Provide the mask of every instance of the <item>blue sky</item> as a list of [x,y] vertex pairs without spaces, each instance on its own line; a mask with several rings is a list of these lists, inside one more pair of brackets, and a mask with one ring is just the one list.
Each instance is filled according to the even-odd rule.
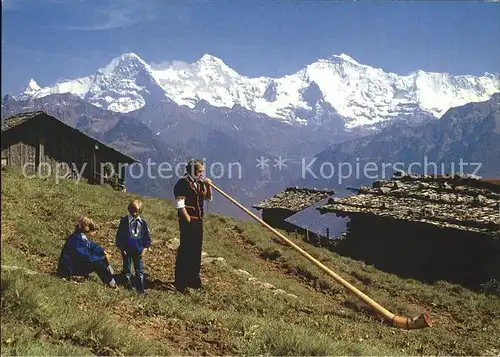
[[274,1],[216,1],[118,0],[2,0],[2,94],[17,94],[32,77],[42,86],[51,85],[59,79],[87,75],[104,66],[113,58],[125,52],[134,52],[150,63],[167,63],[173,60],[194,62],[207,52],[220,58],[239,73],[250,76],[279,76],[296,71],[319,58],[324,58],[334,54],[346,53],[362,63],[400,74],[418,70],[479,75],[485,72],[500,73],[500,2],[427,1],[399,2],[358,1],[354,2]]

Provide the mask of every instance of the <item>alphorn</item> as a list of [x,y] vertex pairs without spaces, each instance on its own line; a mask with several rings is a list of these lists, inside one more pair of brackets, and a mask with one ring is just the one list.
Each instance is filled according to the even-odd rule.
[[331,277],[337,282],[361,300],[370,306],[380,316],[395,327],[409,329],[418,329],[428,327],[432,327],[432,323],[429,315],[425,312],[419,316],[412,318],[405,317],[396,315],[383,307],[375,301],[352,285],[301,248],[258,217],[253,213],[212,183],[207,183],[211,186],[223,196],[241,209],[265,227],[274,234],[284,241],[319,268]]

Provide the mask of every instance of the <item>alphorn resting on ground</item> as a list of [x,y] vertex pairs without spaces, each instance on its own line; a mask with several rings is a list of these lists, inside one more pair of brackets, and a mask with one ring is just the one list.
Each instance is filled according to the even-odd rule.
[[429,327],[432,327],[432,323],[428,314],[427,313],[423,313],[419,316],[412,318],[402,316],[398,316],[386,309],[341,277],[305,251],[258,217],[211,182],[211,186],[223,196],[253,218],[260,223],[270,231],[284,241],[319,268],[331,277],[337,282],[361,300],[370,306],[376,313],[394,326],[399,328],[412,329],[417,329]]

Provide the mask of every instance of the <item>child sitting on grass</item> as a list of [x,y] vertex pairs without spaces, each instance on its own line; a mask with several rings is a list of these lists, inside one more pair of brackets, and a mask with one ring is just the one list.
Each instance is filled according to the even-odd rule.
[[151,240],[147,222],[144,218],[139,217],[143,210],[143,205],[141,201],[136,199],[130,202],[128,206],[129,215],[121,217],[119,226],[116,235],[116,244],[122,253],[123,265],[123,274],[126,279],[127,288],[133,290],[131,267],[133,261],[137,282],[137,291],[142,294],[144,293],[144,267],[142,258],[147,250],[150,246]]
[[76,224],[74,232],[68,237],[61,252],[58,264],[57,275],[70,280],[72,276],[81,276],[88,277],[92,272],[96,272],[102,282],[112,288],[116,288],[117,286],[112,274],[113,270],[109,264],[109,255],[101,246],[96,243],[88,239],[95,236],[98,228],[90,218],[85,217],[81,217]]

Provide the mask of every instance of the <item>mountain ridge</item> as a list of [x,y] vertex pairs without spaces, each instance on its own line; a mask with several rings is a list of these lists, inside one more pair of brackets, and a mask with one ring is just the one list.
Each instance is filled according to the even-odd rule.
[[[450,108],[471,102],[485,100],[500,90],[500,74],[485,73],[481,76],[456,75],[418,70],[405,75],[400,75],[360,63],[346,54],[334,55],[315,61],[294,73],[279,77],[249,77],[241,75],[220,59],[207,53],[194,63],[172,63],[166,68],[149,64],[136,54],[132,52],[113,58],[107,65],[86,77],[63,81],[52,86],[40,88],[34,79],[18,98],[37,98],[56,93],[70,92],[91,103],[102,108],[123,113],[134,111],[150,103],[166,100],[193,109],[202,100],[216,107],[228,107],[240,106],[257,113],[261,113],[290,124],[317,125],[325,114],[340,116],[346,129],[353,130],[360,127],[380,124],[399,118],[410,118],[416,114],[424,114],[432,118],[439,118]],[[304,95],[312,88],[316,95]]]
[[[346,186],[369,185],[374,179],[388,179],[396,169],[396,164],[401,163],[399,169],[420,174],[440,174],[445,175],[451,172],[476,175],[488,178],[500,178],[500,166],[497,159],[500,154],[500,93],[496,93],[488,101],[472,102],[462,106],[451,108],[438,120],[432,120],[416,125],[406,122],[395,123],[374,134],[332,145],[315,155],[313,159],[307,161],[309,168],[302,176],[296,180],[296,185],[313,186],[319,185],[344,191]],[[339,169],[332,178],[326,179],[320,175],[321,166],[329,166],[334,163],[339,165],[334,168],[350,167],[353,174],[343,178]],[[369,175],[356,167],[365,168],[369,165],[377,168],[376,173],[371,169]],[[361,171],[359,176],[354,170]]]

